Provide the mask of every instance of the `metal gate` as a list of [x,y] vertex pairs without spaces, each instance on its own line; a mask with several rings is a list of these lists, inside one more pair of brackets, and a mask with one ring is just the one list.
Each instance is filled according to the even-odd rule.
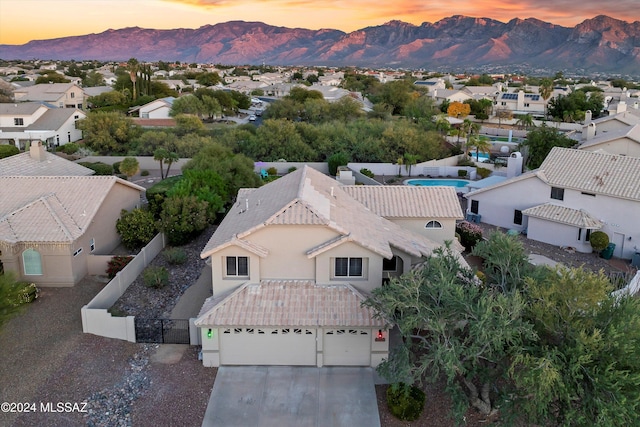
[[189,319],[169,319],[151,318],[153,319],[135,317],[135,322],[136,342],[141,343],[179,344],[190,344]]

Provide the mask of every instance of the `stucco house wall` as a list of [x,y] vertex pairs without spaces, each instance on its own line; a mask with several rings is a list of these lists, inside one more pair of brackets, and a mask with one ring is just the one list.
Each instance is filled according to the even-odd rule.
[[634,157],[640,157],[640,142],[627,138],[622,138],[617,140],[599,143],[600,144],[585,144],[584,146],[578,147],[583,150],[592,151],[603,150],[611,154],[624,155]]
[[[440,218],[434,217],[432,218],[409,219],[387,218],[387,219],[400,226],[423,236],[433,241],[441,244],[447,241],[451,241],[455,240],[455,230],[456,220],[451,218]],[[426,228],[426,225],[432,221],[437,221],[443,228]]]

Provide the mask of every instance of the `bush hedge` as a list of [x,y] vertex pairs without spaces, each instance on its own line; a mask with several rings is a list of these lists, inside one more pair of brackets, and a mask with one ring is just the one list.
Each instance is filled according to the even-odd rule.
[[387,390],[387,403],[390,411],[394,416],[403,421],[414,421],[418,419],[422,413],[426,397],[424,392],[416,386],[409,386],[403,383],[398,383],[390,386]]
[[163,253],[166,260],[169,264],[175,265],[184,264],[187,259],[187,254],[183,249],[179,248],[166,248]]
[[462,221],[456,225],[456,233],[460,235],[460,243],[464,246],[467,251],[471,251],[476,244],[482,239],[482,229],[478,225],[471,223],[467,221]]
[[113,175],[114,171],[112,165],[107,164],[100,162],[90,163],[92,162],[79,162],[79,164],[88,168],[94,170],[96,175],[104,176]]
[[122,270],[134,257],[132,256],[113,256],[109,262],[108,260],[108,267],[106,273],[109,279],[114,278],[118,272]]
[[0,158],[3,158],[11,156],[19,153],[19,149],[16,147],[12,145],[0,145]]
[[374,178],[375,177],[374,173],[370,170],[366,168],[362,168],[361,170],[360,168],[360,173],[370,178]]

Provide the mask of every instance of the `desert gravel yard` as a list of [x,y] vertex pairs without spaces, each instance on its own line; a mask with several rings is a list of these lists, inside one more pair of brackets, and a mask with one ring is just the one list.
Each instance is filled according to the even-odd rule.
[[0,334],[0,402],[15,402],[13,409],[22,409],[23,413],[0,411],[0,426],[58,426],[62,427],[85,426],[200,426],[215,377],[216,369],[204,368],[197,358],[196,347],[183,346],[172,360],[164,360],[154,357],[158,346],[151,344],[136,344],[82,333],[80,310],[105,284],[93,278],[88,278],[72,288],[42,288],[40,298],[26,307],[25,311],[6,324]]

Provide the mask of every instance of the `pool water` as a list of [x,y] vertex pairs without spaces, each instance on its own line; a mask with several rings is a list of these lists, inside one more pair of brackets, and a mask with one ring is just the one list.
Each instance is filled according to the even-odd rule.
[[469,180],[451,179],[410,179],[405,181],[405,185],[422,186],[450,186],[458,188],[463,188],[467,186],[470,182]]

